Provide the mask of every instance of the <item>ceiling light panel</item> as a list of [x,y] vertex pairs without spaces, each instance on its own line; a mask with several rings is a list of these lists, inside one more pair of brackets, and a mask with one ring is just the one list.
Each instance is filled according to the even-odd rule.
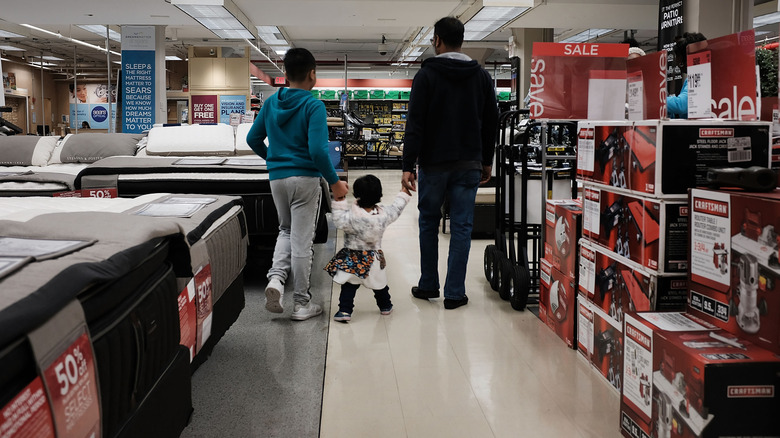
[[7,38],[25,38],[25,36],[11,32],[0,30],[0,37]]
[[516,18],[528,9],[527,7],[499,7],[485,6],[477,14],[468,21],[465,25],[464,39],[468,41],[476,41],[481,40]]
[[[78,27],[95,34],[99,35],[105,39],[106,33],[106,26],[102,25],[77,25]],[[117,42],[121,42],[121,35],[117,32],[113,30],[108,29],[109,39]]]
[[13,46],[7,45],[0,45],[0,50],[9,51],[26,51],[25,49]]
[[780,22],[780,12],[776,12],[768,14],[754,17],[753,22],[753,27],[756,28],[771,24]]
[[42,58],[43,60],[50,61],[61,61],[64,59],[54,56],[46,55],[41,57],[41,56],[34,55],[30,55],[31,58],[40,59]]
[[254,39],[255,37],[236,15],[243,16],[243,14],[233,3],[226,0],[203,1],[197,0],[179,0],[172,2],[175,6],[221,38],[226,39]]

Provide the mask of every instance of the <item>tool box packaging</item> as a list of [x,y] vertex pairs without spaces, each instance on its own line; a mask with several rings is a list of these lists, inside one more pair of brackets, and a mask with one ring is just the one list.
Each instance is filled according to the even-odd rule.
[[687,234],[688,210],[687,201],[655,199],[631,195],[611,189],[601,188],[587,184],[584,188],[583,217],[583,237],[626,258],[650,269],[665,273],[686,272],[687,264]]
[[546,210],[545,249],[545,257],[557,269],[566,275],[576,279],[578,269],[577,256],[578,258],[577,245],[581,234],[582,206],[581,202],[577,200],[547,200]]
[[623,365],[623,341],[622,324],[619,324],[600,309],[594,306],[593,309],[593,348],[590,355],[592,364],[598,373],[606,379],[617,391],[621,390],[622,383]]
[[690,262],[690,291],[688,304],[690,312],[763,348],[780,353],[780,265],[778,258],[780,243],[777,232],[780,228],[780,191],[764,193],[735,192],[695,189],[691,191]]
[[582,122],[578,124],[577,167],[577,175],[580,179],[604,185],[626,189],[629,188],[628,176],[629,172],[629,153],[626,138],[630,136],[633,129],[633,122],[625,121],[600,121],[598,122]]
[[712,325],[692,315],[683,313],[633,313],[626,316],[624,345],[623,382],[620,422],[623,436],[631,438],[648,437],[764,437],[780,435],[780,422],[776,419],[780,409],[780,399],[777,395],[780,383],[780,357],[744,339]]
[[576,312],[577,285],[574,277],[566,275],[551,265],[547,259],[541,259],[539,314],[540,318],[571,348],[577,348],[576,341],[576,331],[577,327]]
[[770,167],[770,122],[707,121],[675,120],[671,121],[650,121],[636,122],[633,130],[627,139],[630,158],[628,186],[631,191],[658,197],[680,198],[686,194],[687,189],[706,185],[708,171],[713,168],[748,167],[753,166]]
[[583,239],[580,246],[580,271],[578,287],[580,293],[617,322],[622,325],[624,315],[629,312],[658,311],[683,311],[686,305],[688,290],[688,283],[686,274],[661,274],[646,269],[622,258],[615,254]]
[[593,341],[594,319],[595,307],[593,303],[587,300],[587,298],[578,293],[577,302],[578,311],[577,320],[578,327],[577,332],[577,350],[589,363],[591,360],[591,356],[593,349]]

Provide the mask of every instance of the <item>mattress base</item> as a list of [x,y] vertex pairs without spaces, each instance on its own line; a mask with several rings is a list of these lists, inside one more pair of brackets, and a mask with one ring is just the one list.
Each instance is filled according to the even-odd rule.
[[217,302],[214,304],[213,313],[212,332],[209,338],[202,347],[191,363],[191,371],[194,373],[208,358],[212,352],[215,346],[237,319],[245,306],[245,299],[243,275],[239,275],[224,292]]

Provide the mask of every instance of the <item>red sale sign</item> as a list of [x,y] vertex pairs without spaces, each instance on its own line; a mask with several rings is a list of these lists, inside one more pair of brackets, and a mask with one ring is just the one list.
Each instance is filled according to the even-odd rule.
[[188,348],[191,362],[196,352],[197,332],[197,319],[195,299],[195,284],[193,279],[188,283],[186,288],[181,292],[178,298],[178,302],[180,325],[180,344]]
[[53,438],[55,434],[50,409],[40,376],[36,378],[15,396],[0,412],[0,438]]
[[[666,101],[667,97],[667,51],[662,51],[631,59],[626,62],[626,66],[629,77],[629,114],[631,114],[631,89],[641,92],[641,96],[636,96],[640,106],[635,110],[636,117],[628,117],[633,120],[662,119],[667,117]],[[632,88],[632,78],[638,78],[639,84]]]
[[628,45],[624,44],[535,43],[534,42],[531,64],[531,72],[529,96],[530,100],[529,107],[531,117],[553,119],[625,119],[626,83],[626,58],[628,54]]
[[[759,118],[759,106],[756,89],[755,50],[755,31],[751,30],[690,44],[688,47],[689,93],[692,79],[711,84],[711,114],[717,118],[735,120],[755,120]],[[709,57],[710,78],[701,75],[691,78],[691,68],[695,70],[700,66],[703,58],[697,54],[705,55]],[[699,64],[694,64],[698,60]]]
[[58,436],[63,436],[79,438],[92,438],[100,436],[100,417],[99,398],[93,353],[86,326],[76,340],[72,343],[50,364],[45,368],[43,374],[48,391]]
[[212,302],[212,286],[211,265],[207,264],[195,273],[195,289],[197,317],[197,346],[199,351],[205,342],[210,336],[211,332],[213,303]]

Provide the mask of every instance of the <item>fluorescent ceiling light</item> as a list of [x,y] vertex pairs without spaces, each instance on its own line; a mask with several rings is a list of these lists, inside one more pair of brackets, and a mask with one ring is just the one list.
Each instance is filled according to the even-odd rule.
[[34,30],[43,33],[68,41],[103,52],[104,53],[110,53],[121,57],[121,53],[105,49],[99,46],[95,45],[76,39],[68,37],[63,36],[58,32],[52,32],[45,29],[34,26],[27,24],[22,24],[20,25]]
[[218,36],[224,39],[254,39],[255,37],[242,22],[242,17],[247,23],[249,21],[236,5],[229,0],[174,0],[172,4],[191,17]]
[[24,37],[26,36],[15,33],[2,30],[0,30],[0,37],[7,38],[26,38]]
[[468,41],[476,41],[481,40],[516,18],[528,9],[527,7],[505,7],[485,6],[477,14],[468,21],[465,25],[464,39]]
[[166,61],[180,61],[182,60],[179,56],[171,55],[166,55],[165,58]]
[[[105,39],[106,33],[106,26],[102,25],[77,25],[78,27],[95,34],[99,35]],[[113,30],[109,29],[108,31],[109,39],[117,42],[121,42],[121,35],[117,32]]]
[[45,55],[46,56],[34,55],[30,55],[31,58],[40,59],[42,58],[43,60],[50,61],[61,61],[64,59],[55,56]]
[[754,17],[753,22],[753,28],[757,28],[763,26],[780,22],[780,12],[775,12],[773,13],[767,14]]
[[0,50],[11,51],[26,51],[25,49],[13,46],[7,45],[0,45]]
[[258,35],[266,44],[273,45],[287,45],[288,43],[277,26],[257,26]]
[[584,31],[560,41],[560,42],[575,43],[582,43],[614,31],[614,29],[589,29]]

